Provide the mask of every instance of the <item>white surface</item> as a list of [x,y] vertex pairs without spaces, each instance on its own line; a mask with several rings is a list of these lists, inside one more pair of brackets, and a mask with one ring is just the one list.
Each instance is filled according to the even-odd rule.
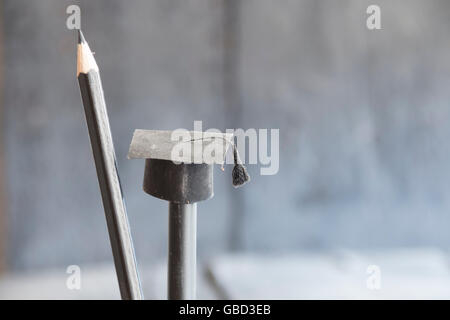
[[[69,276],[66,272],[65,268],[45,271],[38,271],[28,274],[7,275],[0,279],[0,299],[71,299],[120,299],[120,294],[114,269],[112,265],[98,265],[94,266],[80,266],[81,270],[81,290],[69,290],[66,285],[66,281]],[[140,268],[141,272],[140,274],[144,292],[145,299],[166,299],[166,270],[165,263],[161,263],[154,266],[147,266]],[[197,292],[198,299],[212,299],[216,298],[212,290],[201,276],[201,270],[199,270]]]
[[[401,250],[388,250],[362,254],[350,251],[342,251],[329,254],[302,254],[278,256],[225,256],[215,259],[210,265],[216,281],[229,298],[236,299],[450,299],[450,276],[447,257],[441,251],[430,249],[403,249]],[[366,272],[369,265],[378,265],[381,272],[380,290],[368,289],[367,280],[371,275]]]
[[[447,254],[435,249],[399,249],[368,252],[359,252],[344,250],[326,253],[300,253],[281,255],[253,255],[245,254],[221,256],[211,260],[208,265],[215,283],[206,275],[203,269],[198,270],[198,284],[197,295],[199,299],[214,299],[224,296],[233,299],[450,299],[450,275]],[[25,275],[8,275],[0,279],[0,299],[119,299],[119,292],[115,275],[112,265],[98,265],[96,266],[81,266],[81,290],[69,290],[66,286],[67,275],[64,268],[46,271],[38,271]],[[145,299],[166,299],[166,268],[165,261],[151,266],[140,267]],[[370,290],[366,283],[370,275],[366,271],[369,265],[378,265],[381,272],[381,288],[377,290]]]

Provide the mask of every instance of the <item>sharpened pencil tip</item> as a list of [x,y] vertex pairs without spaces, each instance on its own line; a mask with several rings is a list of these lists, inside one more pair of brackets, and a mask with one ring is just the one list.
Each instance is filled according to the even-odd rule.
[[96,62],[90,49],[88,44],[85,39],[81,30],[78,30],[79,40],[78,38],[77,53],[77,78],[81,72],[82,73],[87,74],[90,70],[94,70],[98,72],[98,67]]
[[78,42],[79,44],[83,43],[87,42],[86,41],[82,32],[81,29],[78,29]]

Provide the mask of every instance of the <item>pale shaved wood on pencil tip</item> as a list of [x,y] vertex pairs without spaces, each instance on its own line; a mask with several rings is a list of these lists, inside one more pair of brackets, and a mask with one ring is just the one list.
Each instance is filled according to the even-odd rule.
[[93,54],[89,47],[89,46],[85,41],[84,43],[80,43],[78,44],[77,53],[77,77],[78,77],[80,73],[86,74],[90,71],[92,70],[96,71],[100,71],[99,70],[98,66],[93,56]]

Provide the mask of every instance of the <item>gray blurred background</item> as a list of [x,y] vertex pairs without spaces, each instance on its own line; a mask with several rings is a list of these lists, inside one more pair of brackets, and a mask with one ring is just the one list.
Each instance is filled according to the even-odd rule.
[[[445,253],[450,244],[450,196],[450,147],[450,105],[450,2],[443,0],[422,1],[300,0],[151,0],[110,1],[4,0],[0,2],[1,112],[0,179],[4,191],[0,209],[2,256],[5,273],[17,273],[79,265],[113,262],[76,76],[76,32],[66,29],[66,6],[80,4],[82,28],[100,68],[138,262],[143,265],[165,260],[167,246],[167,203],[142,193],[143,161],[125,159],[134,129],[192,129],[194,120],[203,120],[203,128],[280,128],[280,170],[276,176],[260,176],[258,164],[248,166],[253,182],[236,191],[231,185],[230,166],[224,173],[215,168],[215,198],[199,204],[198,251],[200,261],[205,262],[224,254],[286,254],[294,252],[328,252],[343,248],[361,251],[430,247]],[[381,30],[368,30],[366,9],[371,3],[381,6]]]

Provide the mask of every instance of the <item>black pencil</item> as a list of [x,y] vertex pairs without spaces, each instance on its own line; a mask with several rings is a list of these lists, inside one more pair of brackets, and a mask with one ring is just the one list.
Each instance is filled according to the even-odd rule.
[[77,62],[77,75],[86,117],[87,124],[99,182],[113,256],[122,299],[143,299],[136,263],[135,255],[125,206],[117,168],[114,148],[100,76],[98,66],[88,45],[81,31],[79,31]]

